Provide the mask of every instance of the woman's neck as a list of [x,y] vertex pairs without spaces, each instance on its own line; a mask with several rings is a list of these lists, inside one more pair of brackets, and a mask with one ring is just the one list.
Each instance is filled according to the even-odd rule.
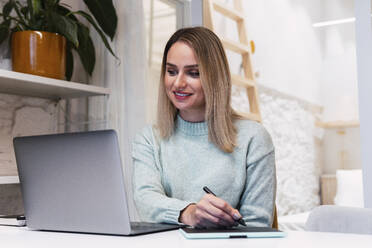
[[190,122],[204,122],[205,120],[205,114],[204,110],[203,112],[198,111],[198,112],[191,111],[187,111],[183,110],[184,111],[180,111],[179,114],[183,120]]

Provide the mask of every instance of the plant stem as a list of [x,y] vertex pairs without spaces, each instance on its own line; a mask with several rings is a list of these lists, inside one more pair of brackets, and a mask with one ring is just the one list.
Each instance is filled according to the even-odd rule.
[[[6,17],[16,22],[17,23],[16,25],[18,26],[20,24],[29,29],[31,29],[31,27],[30,27],[23,21],[18,19],[11,16]],[[0,13],[0,16],[2,16],[4,15]]]
[[22,23],[26,23],[22,16],[22,15],[19,10],[17,4],[19,4],[18,0],[17,2],[16,0],[14,7],[15,10],[19,18],[21,19]]

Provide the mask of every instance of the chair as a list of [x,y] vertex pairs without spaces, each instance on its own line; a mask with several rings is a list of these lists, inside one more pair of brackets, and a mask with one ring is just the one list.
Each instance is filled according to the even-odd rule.
[[273,219],[272,228],[277,229],[278,229],[278,223],[277,210],[275,205],[274,208]]
[[372,234],[372,209],[349,207],[345,207],[329,205],[323,205],[314,209],[310,214],[305,226],[305,231],[328,232],[348,233],[363,234]]

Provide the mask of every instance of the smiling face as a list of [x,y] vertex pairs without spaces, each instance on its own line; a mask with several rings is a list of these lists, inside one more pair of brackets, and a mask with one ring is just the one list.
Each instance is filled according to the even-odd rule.
[[185,43],[178,41],[172,45],[168,52],[167,56],[166,69],[164,78],[165,88],[168,97],[173,104],[179,111],[180,116],[186,121],[195,122],[204,121],[205,113],[205,99],[203,89],[201,84],[198,65],[193,49]]

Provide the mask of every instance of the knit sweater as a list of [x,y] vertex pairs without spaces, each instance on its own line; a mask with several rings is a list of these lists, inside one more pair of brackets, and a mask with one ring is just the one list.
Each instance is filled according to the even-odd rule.
[[240,120],[234,121],[238,131],[237,140],[238,145],[232,153],[226,153],[221,150],[208,139],[208,128],[206,122],[192,123],[184,120],[178,115],[174,134],[168,139],[160,139],[156,134],[156,130],[150,126],[146,127],[141,134],[137,135],[134,142],[132,155],[134,164],[133,175],[133,185],[135,205],[142,220],[152,222],[178,223],[180,212],[191,203],[197,203],[204,195],[203,187],[207,186],[220,198],[224,200],[239,211],[246,222],[250,226],[271,226],[273,219],[273,211],[275,199],[276,183],[274,149],[271,138],[262,125],[250,120]]

